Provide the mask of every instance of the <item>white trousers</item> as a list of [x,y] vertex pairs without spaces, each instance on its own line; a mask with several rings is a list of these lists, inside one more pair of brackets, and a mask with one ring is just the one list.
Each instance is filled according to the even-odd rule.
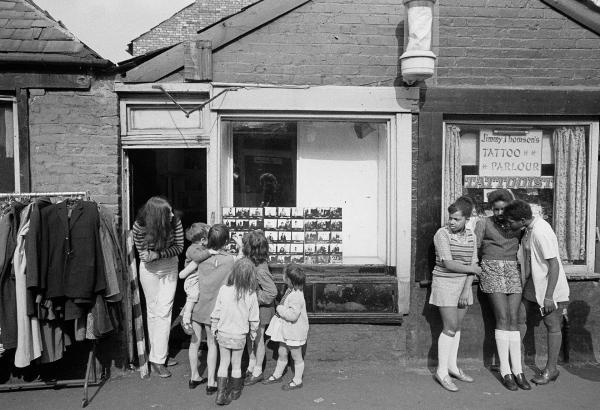
[[146,302],[147,316],[148,337],[150,346],[149,361],[158,364],[164,364],[167,359],[172,310],[178,277],[177,275],[178,261],[177,257],[167,259],[163,259],[148,263],[140,262],[140,280],[144,293]]

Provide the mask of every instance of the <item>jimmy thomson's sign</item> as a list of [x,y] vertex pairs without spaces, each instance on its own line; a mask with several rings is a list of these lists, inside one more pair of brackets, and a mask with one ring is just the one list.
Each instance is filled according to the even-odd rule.
[[479,176],[541,176],[542,150],[542,130],[515,131],[507,130],[508,131],[498,130],[484,129],[480,131],[479,148]]

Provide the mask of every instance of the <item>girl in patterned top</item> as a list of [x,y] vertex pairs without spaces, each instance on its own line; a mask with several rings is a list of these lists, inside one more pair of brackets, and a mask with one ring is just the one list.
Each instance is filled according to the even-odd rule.
[[491,206],[493,216],[481,219],[477,224],[475,230],[481,257],[481,270],[480,287],[483,293],[487,294],[493,310],[496,322],[495,337],[500,365],[501,381],[506,388],[515,392],[519,388],[529,391],[531,388],[522,370],[521,357],[521,340],[518,325],[518,312],[521,301],[522,289],[520,270],[517,261],[517,255],[521,233],[511,230],[505,220],[503,213],[504,209],[513,199],[511,193],[504,189],[498,189],[488,194],[488,202]]
[[469,305],[473,304],[472,283],[475,274],[479,275],[482,271],[477,264],[477,257],[476,238],[472,231],[466,228],[466,224],[473,211],[473,201],[468,197],[462,196],[448,207],[449,217],[448,224],[437,231],[434,237],[434,241],[436,252],[436,264],[433,271],[433,278],[431,288],[430,304],[438,306],[443,323],[443,330],[438,339],[438,365],[435,375],[436,380],[446,389],[450,391],[459,391],[450,376],[465,382],[473,382],[472,378],[464,373],[457,365],[457,355],[461,333],[461,325]]
[[165,198],[156,196],[149,199],[139,212],[133,227],[134,242],[140,257],[140,280],[146,300],[148,333],[150,348],[149,360],[153,370],[161,377],[170,377],[171,373],[166,368],[172,308],[177,283],[178,263],[178,255],[182,253],[184,244],[182,223],[175,216],[171,206]]

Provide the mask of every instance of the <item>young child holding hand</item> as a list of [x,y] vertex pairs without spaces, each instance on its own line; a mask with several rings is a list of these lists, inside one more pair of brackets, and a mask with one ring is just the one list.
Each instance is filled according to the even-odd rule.
[[[256,334],[259,327],[259,308],[255,290],[257,286],[256,280],[255,265],[248,259],[244,258],[236,261],[231,274],[227,280],[226,285],[220,288],[214,308],[211,314],[211,330],[219,345],[220,362],[217,374],[217,390],[216,405],[226,405],[240,397],[243,386],[243,380],[241,372],[241,360],[248,333],[252,341],[256,338]],[[232,367],[230,383],[228,389],[228,370],[231,362]]]
[[305,274],[298,264],[289,264],[284,269],[284,280],[288,288],[276,310],[276,315],[272,320],[266,332],[270,337],[272,341],[279,342],[278,358],[275,370],[269,378],[263,381],[263,384],[270,384],[280,382],[288,360],[288,350],[294,362],[294,377],[289,383],[282,386],[282,390],[292,390],[302,388],[303,384],[304,361],[302,355],[302,346],[306,344],[309,326],[303,290],[305,283]]

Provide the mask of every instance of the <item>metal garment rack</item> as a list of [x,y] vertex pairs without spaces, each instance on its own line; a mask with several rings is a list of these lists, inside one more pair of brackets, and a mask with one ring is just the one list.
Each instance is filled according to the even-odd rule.
[[[64,387],[84,387],[84,395],[82,401],[82,407],[86,407],[89,403],[88,386],[102,386],[106,380],[104,372],[98,379],[95,362],[97,343],[94,339],[88,355],[85,378],[83,379],[58,380],[43,382],[38,382],[16,383],[0,385],[0,392],[5,392],[34,389],[56,389]],[[19,193],[0,193],[0,199],[14,198],[51,197],[91,199],[88,191],[74,191],[72,192],[41,192]],[[90,381],[90,373],[93,373],[93,379]]]

